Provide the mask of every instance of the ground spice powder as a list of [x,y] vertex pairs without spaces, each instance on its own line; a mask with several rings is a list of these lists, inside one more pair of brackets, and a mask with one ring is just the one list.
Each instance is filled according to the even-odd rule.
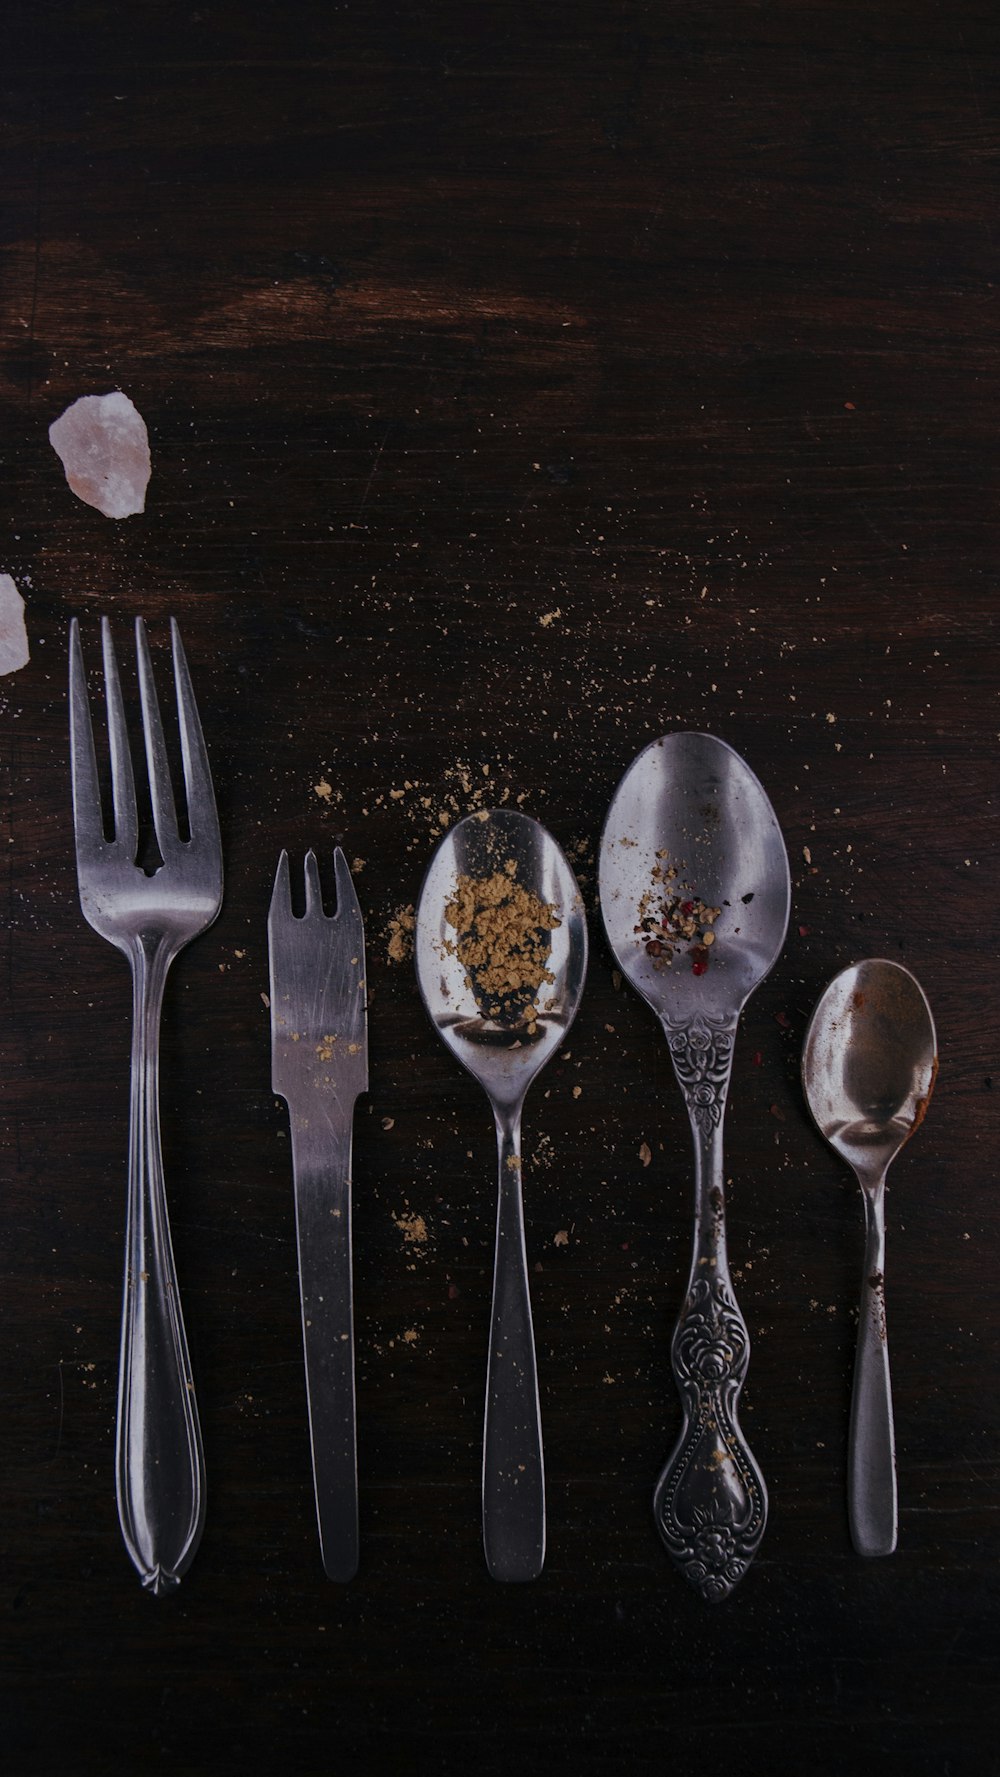
[[491,1017],[513,1010],[530,1024],[538,1013],[537,998],[540,987],[555,980],[547,966],[551,947],[548,934],[562,924],[555,909],[516,881],[517,861],[509,858],[503,868],[484,878],[459,875],[453,897],[445,907],[445,921],[457,934],[456,941],[445,946],[463,964],[471,990],[487,1002]]

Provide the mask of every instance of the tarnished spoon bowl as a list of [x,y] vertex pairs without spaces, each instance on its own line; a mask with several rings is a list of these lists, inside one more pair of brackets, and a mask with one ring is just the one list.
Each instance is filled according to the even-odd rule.
[[[754,773],[727,744],[711,735],[680,732],[655,741],[630,765],[615,794],[605,823],[600,852],[600,900],[609,942],[623,972],[653,1008],[664,1028],[672,1061],[689,1113],[695,1152],[695,1234],[689,1285],[672,1344],[672,1365],[684,1411],[683,1428],[654,1493],[654,1517],[666,1547],[686,1576],[709,1601],[725,1598],[741,1578],[759,1545],[766,1524],[767,1498],[763,1478],[740,1430],[736,1407],[748,1366],[749,1341],[730,1278],[726,1247],[722,1126],[739,1014],[748,997],[772,967],[784,943],[790,907],[790,879],[786,852],[774,810]],[[675,869],[670,888],[689,907],[701,902],[712,908],[711,946],[699,955],[688,940],[652,942],[643,922],[669,893],[663,876]]]
[[[585,913],[574,874],[556,841],[537,821],[517,812],[502,810],[469,816],[458,823],[441,842],[430,864],[416,911],[415,953],[418,981],[430,1018],[449,1049],[488,1093],[494,1113],[498,1146],[498,1202],[492,1315],[487,1378],[483,1460],[483,1536],[488,1569],[495,1579],[527,1581],[541,1573],[545,1550],[545,1497],[541,1428],[524,1233],[520,1143],[521,1108],[528,1086],[565,1038],[582,995],[588,949]],[[459,878],[485,879],[512,866],[515,881],[556,912],[559,924],[543,935],[547,979],[536,992],[537,1015],[526,1021],[522,1005],[498,1003],[463,965],[447,915]]]
[[857,1174],[865,1202],[866,1248],[850,1425],[848,1502],[852,1538],[859,1553],[870,1557],[892,1553],[897,1542],[897,1482],[885,1305],[884,1187],[887,1168],[925,1116],[937,1071],[936,1033],[928,1002],[916,978],[901,965],[884,959],[867,959],[842,970],[828,985],[814,1010],[805,1038],[802,1067],[805,1096],[818,1129]]

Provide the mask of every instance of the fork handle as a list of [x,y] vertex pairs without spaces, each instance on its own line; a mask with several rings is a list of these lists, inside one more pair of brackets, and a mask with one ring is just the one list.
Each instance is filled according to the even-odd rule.
[[353,1104],[332,1120],[291,1116],[297,1240],[307,1399],[317,1521],[324,1572],[333,1581],[346,1582],[353,1578],[359,1566],[359,1538],[351,1194]]
[[164,939],[141,934],[130,953],[133,976],[133,1015],[127,1227],[118,1402],[116,1469],[118,1508],[125,1544],[146,1589],[159,1596],[175,1587],[193,1559],[203,1529],[205,1489],[203,1448],[176,1277],[165,1197],[159,1118],[159,1033],[164,984],[173,954]]

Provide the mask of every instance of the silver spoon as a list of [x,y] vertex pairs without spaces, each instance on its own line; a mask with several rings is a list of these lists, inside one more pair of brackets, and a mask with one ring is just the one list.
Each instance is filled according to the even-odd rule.
[[[416,913],[415,952],[418,981],[428,1013],[446,1045],[483,1087],[493,1107],[498,1143],[498,1213],[484,1431],[482,1497],[484,1547],[489,1573],[498,1580],[527,1581],[541,1573],[545,1551],[545,1504],[542,1438],[523,1220],[520,1141],[521,1110],[528,1086],[566,1037],[582,994],[588,949],[585,915],[575,876],[557,843],[537,821],[512,811],[486,811],[462,819],[438,846],[425,878]],[[553,911],[559,923],[533,934],[536,958],[541,955],[547,977],[536,989],[499,994],[486,966],[467,968],[457,952],[461,933],[448,919],[460,877],[483,883],[503,873]]]
[[667,1037],[672,1063],[687,1104],[695,1150],[695,1233],[688,1290],[672,1342],[672,1367],[683,1405],[683,1427],[654,1492],[654,1517],[667,1549],[687,1577],[710,1602],[727,1596],[746,1570],[762,1539],[768,1507],[764,1481],[738,1426],[737,1405],[749,1361],[749,1336],[734,1295],[727,1261],[723,1160],[723,1116],[741,1007],[777,959],[784,941],[791,901],[787,854],[774,812],[758,780],[738,754],[714,736],[680,731],[653,742],[632,763],[615,793],[605,824],[600,852],[600,900],[609,942],[622,970],[658,1015]]
[[865,1198],[866,1248],[849,1435],[849,1519],[855,1549],[864,1556],[891,1555],[897,1542],[897,1499],[894,1435],[885,1310],[884,1265],[884,1191],[887,1168],[923,1118],[937,1073],[935,1025],[926,999],[915,977],[898,963],[869,958],[845,969],[830,982],[815,1007],[805,1038],[802,1067],[805,1095],[819,1131],[854,1170]]

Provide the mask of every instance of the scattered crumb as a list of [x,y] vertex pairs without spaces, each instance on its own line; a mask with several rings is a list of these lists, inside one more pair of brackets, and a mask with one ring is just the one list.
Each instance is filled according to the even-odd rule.
[[315,795],[321,800],[329,802],[332,795],[332,786],[325,778],[321,778],[313,787]]
[[387,956],[390,962],[401,963],[413,955],[413,935],[415,927],[415,911],[412,903],[398,909],[389,922],[386,934],[388,938]]
[[557,1246],[568,1246],[569,1242],[569,1231],[564,1229],[558,1231],[554,1237],[553,1244]]
[[643,1141],[639,1150],[639,1157],[641,1162],[644,1167],[648,1167],[651,1162],[652,1156],[650,1148],[647,1142]]
[[410,1246],[421,1246],[426,1244],[428,1240],[428,1231],[424,1217],[414,1212],[406,1211],[399,1215],[393,1212],[392,1219],[403,1235],[405,1243]]

